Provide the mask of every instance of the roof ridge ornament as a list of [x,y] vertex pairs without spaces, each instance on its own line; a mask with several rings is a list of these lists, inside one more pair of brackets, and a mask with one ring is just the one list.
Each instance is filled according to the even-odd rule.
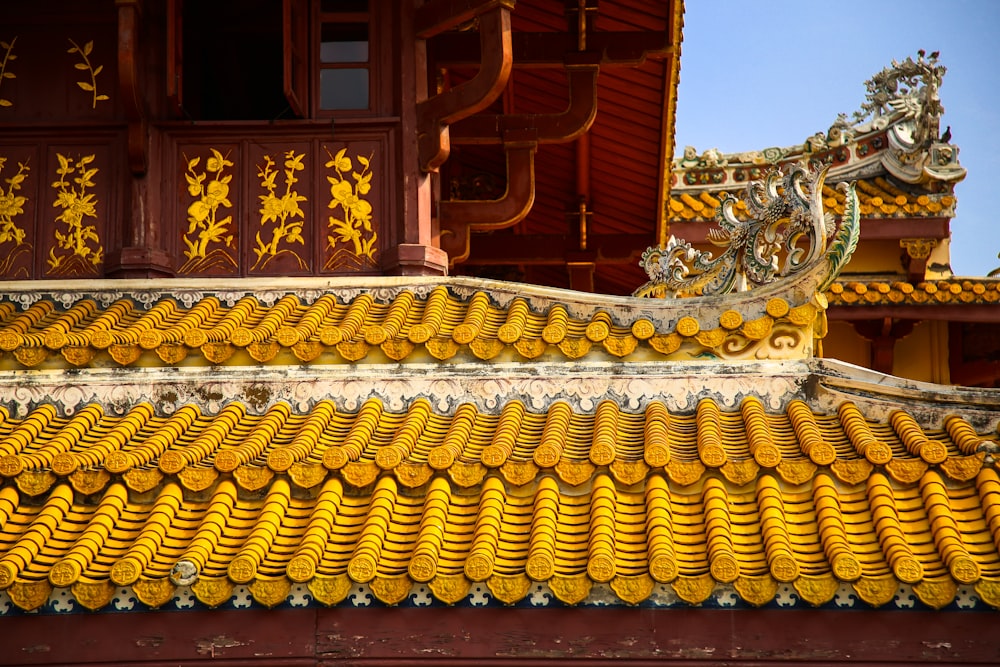
[[640,263],[651,280],[634,292],[632,296],[652,298],[702,297],[746,291],[790,279],[822,264],[824,275],[818,277],[817,291],[821,291],[831,283],[849,259],[857,244],[859,229],[858,203],[853,184],[846,185],[845,213],[839,228],[835,223],[833,215],[824,211],[822,193],[827,167],[811,174],[801,165],[791,165],[783,169],[774,169],[762,180],[748,183],[744,194],[749,220],[740,220],[733,211],[738,199],[727,193],[717,210],[718,229],[709,230],[709,242],[727,248],[716,258],[711,251],[698,251],[689,243],[671,236],[665,246],[652,246],[643,253]]

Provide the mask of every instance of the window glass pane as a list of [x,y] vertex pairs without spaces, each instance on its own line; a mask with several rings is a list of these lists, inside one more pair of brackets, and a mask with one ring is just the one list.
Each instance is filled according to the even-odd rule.
[[369,92],[368,69],[359,69],[348,68],[344,69],[322,69],[320,75],[320,105],[322,109],[334,110],[339,109],[367,109],[369,105]]
[[368,62],[368,25],[364,23],[323,23],[322,28],[322,34],[320,54],[321,62],[328,63],[353,62]]
[[321,0],[321,11],[325,13],[355,13],[368,11],[368,0]]

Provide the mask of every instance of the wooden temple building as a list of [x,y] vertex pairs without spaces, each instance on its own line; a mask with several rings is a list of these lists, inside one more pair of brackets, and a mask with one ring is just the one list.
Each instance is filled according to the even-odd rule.
[[1000,598],[1000,371],[996,335],[1000,281],[951,275],[947,245],[962,166],[940,123],[940,64],[921,53],[872,77],[865,107],[798,146],[732,155],[689,149],[671,159],[684,4],[679,0],[40,0],[0,7],[0,665],[324,665],[787,664],[997,664]]

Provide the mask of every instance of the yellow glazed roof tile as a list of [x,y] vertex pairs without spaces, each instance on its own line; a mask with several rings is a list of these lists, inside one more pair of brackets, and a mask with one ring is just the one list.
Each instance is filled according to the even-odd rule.
[[[823,302],[812,300],[790,302],[781,297],[759,298],[744,313],[716,308],[659,311],[648,299],[609,307],[577,306],[550,299],[507,298],[489,290],[467,290],[459,294],[440,285],[422,290],[402,288],[374,295],[368,291],[298,295],[290,292],[268,302],[246,294],[223,301],[215,294],[196,293],[186,305],[167,292],[155,294],[153,302],[142,305],[133,298],[97,293],[103,303],[85,295],[68,302],[55,295],[21,303],[0,302],[0,368],[62,368],[108,366],[170,366],[194,363],[244,365],[427,360],[529,361],[552,358],[573,360],[585,357],[610,359],[777,358],[801,355],[811,347],[811,335],[804,335],[822,318]],[[790,331],[796,345],[773,347],[768,340]]]
[[842,278],[830,286],[826,294],[830,305],[864,306],[869,305],[950,305],[995,304],[1000,303],[1000,279],[984,278],[953,278],[915,283],[904,280],[882,279],[852,279]]
[[[957,198],[952,194],[918,193],[904,192],[881,177],[857,180],[857,192],[861,217],[870,219],[891,218],[952,217]],[[666,208],[668,222],[714,221],[724,190],[720,189],[714,192],[686,193],[673,193],[668,200]],[[844,215],[846,194],[829,185],[824,185],[823,190],[825,210],[838,215]],[[744,219],[748,218],[747,205],[743,200],[739,200],[734,207],[737,217]]]
[[606,400],[585,411],[559,401],[539,413],[512,399],[485,413],[468,402],[445,414],[420,397],[397,411],[372,398],[350,411],[324,399],[302,412],[281,401],[260,412],[234,401],[211,415],[185,404],[168,416],[139,401],[121,415],[92,403],[64,415],[45,403],[16,418],[3,410],[0,430],[0,586],[21,608],[35,608],[53,588],[67,588],[89,609],[108,604],[96,591],[131,585],[142,602],[155,608],[185,585],[208,606],[229,599],[235,586],[246,585],[256,601],[269,606],[285,601],[292,585],[306,585],[318,601],[336,605],[355,582],[368,584],[378,600],[393,605],[422,583],[442,602],[458,602],[480,581],[507,604],[524,598],[530,582],[546,582],[558,599],[571,604],[584,599],[594,585],[607,583],[624,603],[640,603],[659,585],[669,585],[680,599],[697,604],[718,584],[730,585],[751,605],[767,604],[781,584],[791,584],[809,603],[824,604],[842,584],[873,605],[884,604],[904,582],[929,606],[950,604],[958,586],[976,585],[994,607],[1000,604],[991,594],[1000,578],[1000,477],[993,457],[998,438],[955,414],[930,430],[904,409],[873,419],[863,404],[845,400],[831,413],[818,413],[798,399],[776,412],[750,396],[733,409],[703,398],[693,412],[672,411],[658,401],[632,411]]

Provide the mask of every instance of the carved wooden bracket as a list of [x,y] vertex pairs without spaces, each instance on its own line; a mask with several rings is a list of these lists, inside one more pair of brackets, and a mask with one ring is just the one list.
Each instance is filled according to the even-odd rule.
[[512,226],[524,218],[530,210],[535,198],[534,155],[536,148],[536,142],[518,142],[505,145],[507,164],[507,189],[500,199],[480,201],[460,200],[444,201],[440,203],[441,248],[448,253],[450,265],[460,262],[469,257],[471,232],[501,229]]
[[539,143],[560,143],[572,141],[588,131],[597,114],[597,83],[600,53],[571,54],[574,60],[567,63],[569,90],[569,100],[567,108],[563,112],[552,114],[478,114],[455,123],[450,129],[450,140],[457,144],[501,144],[507,131],[535,131]]
[[120,92],[128,125],[128,158],[129,166],[133,174],[140,175],[146,173],[148,161],[146,135],[147,133],[146,116],[140,91],[138,56],[142,6],[140,0],[115,0],[118,11],[118,38],[117,51]]
[[[424,172],[436,171],[447,158],[450,152],[449,125],[478,112],[494,101],[506,86],[512,66],[510,12],[513,2],[478,2],[477,10],[489,9],[484,13],[478,14],[481,58],[480,69],[473,78],[417,104],[419,164]],[[436,10],[439,17],[443,5],[460,4],[464,11],[451,15],[451,22],[441,18],[432,21],[423,14],[418,14],[418,25],[430,25],[422,30],[418,26],[418,36],[432,36],[434,30],[445,29],[457,18],[476,12],[468,7],[472,3],[440,2],[431,2],[422,7]]]
[[916,324],[914,320],[902,320],[886,317],[881,319],[857,321],[852,322],[854,329],[862,336],[869,340],[871,344],[871,366],[874,370],[891,375],[893,371],[895,342],[911,334]]
[[939,244],[938,238],[902,238],[899,242],[900,247],[906,250],[903,262],[910,280],[915,281],[923,280],[926,270],[927,263],[932,252]]

